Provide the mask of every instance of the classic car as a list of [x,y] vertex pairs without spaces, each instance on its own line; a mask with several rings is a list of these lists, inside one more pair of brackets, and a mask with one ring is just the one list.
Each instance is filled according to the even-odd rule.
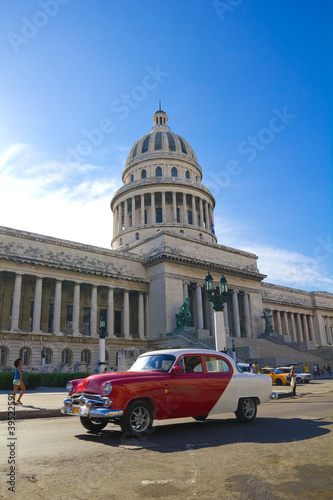
[[107,373],[92,375],[84,379],[70,381],[67,385],[68,396],[64,401],[62,414],[79,416],[82,426],[93,432],[101,431],[110,421],[120,425],[123,431],[131,435],[140,435],[150,431],[154,419],[158,420],[185,417],[191,417],[202,422],[209,415],[233,411],[240,422],[251,422],[256,416],[258,404],[270,401],[272,393],[271,379],[264,375],[239,372],[232,358],[220,352],[201,349],[170,349],[143,353],[139,357],[128,371]]
[[277,369],[276,369],[269,367],[263,367],[265,368],[261,368],[261,373],[269,375],[272,379],[272,383],[274,383],[277,385],[287,385],[289,384],[288,375],[281,372]]
[[[296,383],[298,384],[305,383],[309,383],[312,378],[312,374],[308,373],[304,373],[298,368],[295,369],[296,379]],[[289,375],[291,368],[291,366],[285,366],[283,367],[278,367],[277,369],[282,373]]]

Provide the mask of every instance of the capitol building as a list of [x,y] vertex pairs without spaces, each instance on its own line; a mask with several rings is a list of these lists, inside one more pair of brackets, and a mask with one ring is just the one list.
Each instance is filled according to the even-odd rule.
[[[122,173],[123,186],[116,192],[110,203],[113,219],[113,233],[110,250],[8,228],[0,227],[0,370],[11,369],[15,358],[22,356],[25,371],[40,371],[42,352],[46,371],[98,371],[100,335],[105,337],[105,360],[107,369],[121,367],[126,353],[138,353],[151,349],[171,347],[214,347],[214,311],[205,291],[205,277],[209,271],[217,284],[222,274],[226,278],[229,290],[224,316],[228,350],[234,347],[241,360],[260,359],[268,363],[303,361],[325,363],[332,360],[333,322],[333,294],[326,292],[310,292],[267,283],[257,267],[257,255],[219,244],[215,234],[214,215],[216,200],[202,182],[203,174],[194,151],[184,138],[169,129],[167,113],[160,109],[153,115],[153,128],[132,145]],[[177,329],[175,316],[188,296],[190,300],[191,326]],[[272,332],[265,335],[264,309],[271,316]]]

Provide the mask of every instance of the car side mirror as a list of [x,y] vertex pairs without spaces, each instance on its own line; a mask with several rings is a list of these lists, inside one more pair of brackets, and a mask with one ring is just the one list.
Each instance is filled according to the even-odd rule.
[[171,371],[171,374],[183,373],[184,371],[182,367],[178,365],[177,365],[173,367]]

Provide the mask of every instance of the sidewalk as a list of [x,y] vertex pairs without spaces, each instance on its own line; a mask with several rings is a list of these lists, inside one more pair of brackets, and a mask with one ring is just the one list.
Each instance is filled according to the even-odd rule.
[[[15,419],[40,418],[61,417],[63,416],[60,410],[63,404],[63,400],[67,397],[67,393],[64,389],[52,388],[40,388],[36,390],[26,391],[22,398],[22,405],[15,405]],[[12,411],[13,405],[9,405],[9,401],[8,394],[12,394],[11,391],[0,391],[0,420],[8,420],[8,411]]]

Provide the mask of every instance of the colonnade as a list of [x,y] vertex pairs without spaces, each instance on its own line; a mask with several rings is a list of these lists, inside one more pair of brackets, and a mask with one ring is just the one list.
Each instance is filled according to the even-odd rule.
[[199,227],[210,229],[211,223],[214,222],[213,208],[209,201],[199,196],[183,192],[171,191],[150,191],[143,193],[121,200],[114,208],[114,223],[113,234],[115,235],[124,230],[134,227],[148,225],[153,225],[158,223],[183,224],[190,224]]
[[313,317],[311,314],[305,313],[298,313],[280,310],[272,310],[273,316],[274,332],[279,335],[290,335],[292,342],[311,341],[315,340]]
[[[100,334],[100,325],[98,312],[105,305],[98,302],[98,288],[100,287],[107,290],[106,319],[105,331],[108,338],[116,338],[116,333],[120,333],[125,338],[132,338],[133,332],[130,332],[130,293],[136,292],[138,299],[138,303],[137,336],[143,339],[147,330],[148,318],[148,296],[145,292],[126,289],[120,289],[110,285],[104,285],[90,284],[91,292],[89,312],[89,331],[85,331],[81,332],[80,327],[82,324],[82,303],[80,290],[82,283],[78,282],[69,282],[73,284],[73,296],[71,305],[66,299],[66,304],[72,307],[71,313],[71,321],[66,317],[66,333],[75,336],[81,335],[81,333],[96,337]],[[23,274],[15,273],[13,294],[10,318],[10,332],[21,332],[20,323],[22,292],[22,284]],[[62,306],[63,298],[63,282],[69,280],[65,280],[56,279],[54,285],[54,299],[52,324],[53,322],[52,333],[61,335],[62,314],[65,310]],[[36,278],[33,304],[32,325],[32,333],[42,333],[41,328],[42,307],[43,295],[43,277],[37,276]],[[115,317],[114,296],[115,292],[122,294],[122,332],[115,332]],[[66,310],[65,314],[69,315]]]
[[[224,307],[224,321],[226,330],[229,335],[233,337],[244,337],[249,338],[253,337],[253,333],[252,326],[250,308],[250,296],[249,292],[236,289],[229,290],[228,300]],[[189,289],[193,291],[192,300],[192,312],[194,313],[193,324],[199,330],[205,329],[210,330],[211,335],[214,335],[214,312],[212,303],[208,301],[207,295],[205,292],[204,285],[200,284],[186,283],[183,284],[183,293],[184,299],[189,296]],[[242,298],[242,304],[240,304],[240,295]]]

